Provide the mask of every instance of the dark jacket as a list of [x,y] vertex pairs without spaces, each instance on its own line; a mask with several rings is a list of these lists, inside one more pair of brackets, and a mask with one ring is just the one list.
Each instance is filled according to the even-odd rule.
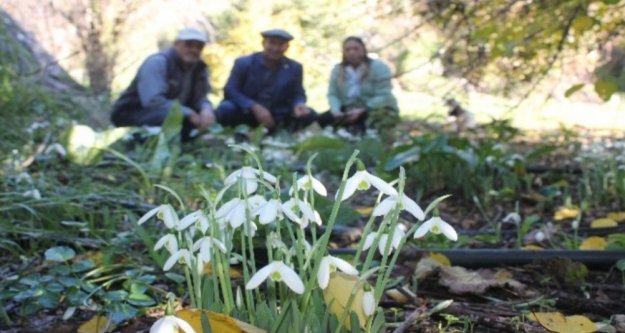
[[[123,124],[124,114],[141,110],[152,112],[168,112],[174,102],[181,93],[184,71],[181,60],[172,47],[160,53],[155,54],[147,58],[139,69],[137,74],[129,86],[114,104],[111,119],[114,124],[118,126],[142,125],[144,124]],[[183,113],[187,114],[194,111],[199,111],[205,105],[210,103],[206,97],[210,89],[208,70],[205,63],[199,62],[193,69],[191,91],[186,101],[179,101],[183,107]]]
[[[240,108],[247,111],[256,102],[255,100],[263,87],[263,83],[261,79],[264,72],[268,70],[263,63],[263,55],[259,52],[236,59],[230,75],[224,90],[224,97],[235,104]],[[285,57],[282,61],[275,79],[276,80],[275,93],[272,99],[274,108],[291,110],[296,105],[306,103],[306,97],[303,85],[303,70],[301,64],[291,59]]]

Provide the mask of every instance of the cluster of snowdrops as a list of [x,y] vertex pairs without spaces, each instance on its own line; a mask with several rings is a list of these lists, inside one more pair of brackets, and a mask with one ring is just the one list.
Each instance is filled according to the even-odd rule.
[[[155,252],[165,250],[170,254],[163,266],[163,271],[169,271],[178,263],[185,274],[190,302],[193,308],[212,310],[258,325],[263,326],[273,332],[288,331],[326,331],[328,327],[311,327],[315,325],[327,325],[327,316],[334,316],[339,327],[349,327],[356,315],[358,326],[367,331],[384,321],[377,305],[390,278],[391,269],[397,260],[399,251],[410,238],[420,238],[429,232],[443,235],[452,240],[458,239],[455,229],[440,218],[436,207],[445,197],[437,198],[424,210],[403,192],[405,174],[402,169],[397,180],[388,182],[368,172],[354,153],[347,163],[328,219],[324,222],[315,207],[315,198],[329,196],[326,187],[312,175],[309,161],[307,174],[293,176],[292,185],[288,191],[281,191],[279,179],[262,169],[262,164],[253,152],[243,147],[236,147],[246,150],[257,167],[245,166],[227,176],[224,181],[224,188],[211,197],[208,192],[203,193],[207,202],[206,209],[194,211],[180,219],[172,205],[162,205],[148,212],[137,222],[141,225],[155,216],[164,223],[167,233],[158,240],[154,247]],[[377,190],[377,201],[365,226],[355,254],[351,259],[329,255],[328,246],[340,205],[360,191],[365,191],[371,188]],[[176,328],[186,332],[195,332],[189,324],[177,316],[170,310],[154,324],[150,332],[174,332]],[[324,292],[336,277],[350,277],[353,282],[349,300],[328,300]],[[407,226],[398,219],[403,210],[420,222]],[[236,265],[242,272],[242,284],[231,278],[231,268]],[[305,316],[291,315],[289,320],[284,320],[290,311],[298,311]],[[346,303],[337,308],[330,306],[332,302]],[[256,267],[259,262],[268,263],[262,267]],[[267,253],[259,259],[261,251]]]

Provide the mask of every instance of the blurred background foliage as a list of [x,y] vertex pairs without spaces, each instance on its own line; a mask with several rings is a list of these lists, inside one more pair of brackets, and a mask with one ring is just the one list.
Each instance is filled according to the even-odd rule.
[[[170,45],[178,29],[184,26],[195,26],[207,31],[211,42],[203,54],[211,69],[214,89],[211,99],[216,103],[221,99],[223,88],[235,57],[261,50],[260,30],[276,27],[286,28],[295,36],[287,55],[305,64],[305,82],[311,106],[321,111],[328,107],[325,97],[330,70],[341,58],[341,42],[346,36],[357,35],[365,38],[371,55],[387,62],[395,73],[394,86],[404,116],[423,116],[437,112],[440,117],[444,111],[443,98],[452,96],[487,120],[484,110],[499,110],[534,100],[524,110],[533,110],[548,97],[563,103],[587,103],[565,108],[591,109],[625,89],[625,43],[623,36],[625,1],[607,0],[505,0],[483,1],[449,0],[361,0],[259,1],[243,0],[221,1],[183,0],[175,2],[112,0],[53,0],[43,3],[36,1],[3,0],[0,8],[18,23],[32,43],[52,56],[39,64],[43,67],[59,64],[75,81],[87,87],[93,96],[84,108],[87,120],[96,125],[108,126],[108,106],[129,82],[146,56]],[[618,96],[612,99],[616,109],[622,107]]]

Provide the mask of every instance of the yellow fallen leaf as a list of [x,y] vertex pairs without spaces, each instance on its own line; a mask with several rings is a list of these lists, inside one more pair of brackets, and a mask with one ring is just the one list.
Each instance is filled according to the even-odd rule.
[[591,333],[597,330],[596,324],[589,320],[587,317],[579,315],[570,316],[566,317],[559,312],[535,312],[528,316],[529,319],[537,321],[545,328],[553,332],[560,333]]
[[359,207],[355,209],[358,213],[364,216],[368,216],[372,213],[373,209],[373,207]]
[[206,310],[192,309],[183,309],[176,312],[176,316],[188,322],[196,332],[203,332],[202,325],[202,314],[206,315],[210,324],[212,332],[227,333],[266,333],[266,331],[235,319],[224,314],[214,312]]
[[580,209],[574,206],[562,206],[557,209],[554,215],[554,220],[559,221],[563,220],[577,217],[580,213]]
[[608,218],[620,223],[621,222],[625,221],[625,212],[612,212],[607,214],[607,218]]
[[538,245],[530,244],[529,245],[523,246],[522,249],[524,250],[539,251],[544,250],[544,248]]
[[448,257],[441,253],[434,252],[430,252],[428,256],[434,260],[438,262],[442,265],[447,267],[451,266],[451,262]]
[[606,246],[607,246],[607,242],[605,238],[596,236],[592,236],[587,238],[580,244],[579,249],[582,250],[605,250]]
[[416,294],[410,291],[410,287],[409,285],[405,285],[400,289],[396,288],[390,289],[386,291],[386,295],[388,296],[395,301],[404,304],[416,299]]
[[110,322],[108,318],[104,316],[96,315],[91,318],[91,319],[84,323],[78,328],[77,333],[99,333],[112,332],[116,326]]
[[608,218],[598,218],[600,219],[596,219],[591,222],[591,228],[598,228],[615,227],[618,225],[617,222],[612,219]]
[[[347,305],[353,289],[355,294],[350,307],[352,313],[356,314],[362,327],[364,328],[367,322],[367,317],[364,311],[363,306],[364,284],[362,283],[357,286],[358,281],[357,277],[345,274],[341,272],[333,272],[330,277],[329,284],[323,292],[323,297],[325,302],[329,307],[329,311],[340,319],[343,316],[347,309]],[[351,330],[351,324],[350,315],[345,316],[344,324],[348,330]]]
[[[238,279],[242,278],[242,274],[241,270],[240,270],[235,267],[230,266],[229,270],[230,278],[233,279]],[[207,275],[211,275],[212,273],[212,267],[210,263],[205,263],[203,273]]]

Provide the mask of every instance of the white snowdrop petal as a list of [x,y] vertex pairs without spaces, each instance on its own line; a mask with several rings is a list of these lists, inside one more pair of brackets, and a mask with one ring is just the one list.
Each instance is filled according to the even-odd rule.
[[246,285],[245,288],[249,290],[250,289],[255,289],[273,273],[275,268],[275,262],[274,262],[262,268],[255,273],[250,279]]
[[417,218],[419,220],[423,220],[425,219],[425,215],[423,211],[415,201],[404,195],[402,197],[402,202],[405,209],[407,211]]
[[286,265],[282,263],[279,269],[279,271],[282,277],[282,281],[293,291],[298,294],[303,294],[305,289],[303,282],[296,272]]
[[331,260],[334,265],[341,271],[349,275],[356,275],[358,274],[358,270],[349,263],[346,261],[340,258],[336,257],[331,257]]
[[154,208],[141,217],[137,223],[140,225],[144,223],[155,215],[160,210],[160,206],[155,208]]
[[380,202],[374,209],[372,213],[373,216],[382,216],[388,214],[395,206],[397,202],[396,197],[389,196]]

